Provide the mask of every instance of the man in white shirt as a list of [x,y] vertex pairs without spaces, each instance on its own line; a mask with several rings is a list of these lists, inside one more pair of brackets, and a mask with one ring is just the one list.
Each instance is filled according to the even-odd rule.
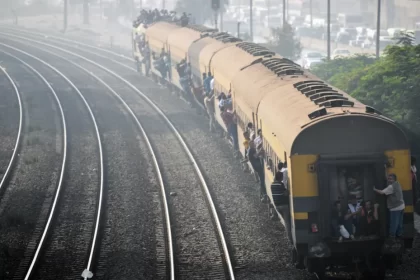
[[210,89],[213,93],[214,88],[214,76],[210,82]]
[[[379,190],[374,187],[374,191],[379,194],[386,195],[387,197],[387,205],[390,212],[389,237],[393,238],[398,237],[402,237],[403,231],[403,217],[404,213],[405,205],[403,198],[402,190],[400,185],[395,174],[390,174],[387,176],[388,186],[383,190]],[[385,170],[387,168],[385,165]]]
[[283,183],[286,187],[287,189],[288,187],[288,174],[287,161],[285,161],[282,169],[280,170],[283,174]]

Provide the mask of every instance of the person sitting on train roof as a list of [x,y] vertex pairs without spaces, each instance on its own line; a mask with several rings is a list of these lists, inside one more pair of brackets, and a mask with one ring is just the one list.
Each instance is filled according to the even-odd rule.
[[387,178],[388,187],[383,190],[376,189],[375,185],[373,189],[376,193],[387,196],[387,206],[389,210],[390,215],[389,228],[389,237],[394,238],[396,237],[401,238],[403,235],[403,218],[404,214],[405,204],[403,197],[402,190],[401,186],[397,180],[397,176],[395,174],[391,174],[387,175],[387,165],[385,165],[385,174]]
[[347,212],[344,218],[345,221],[344,226],[349,233],[351,239],[354,239],[354,233],[359,231],[360,230],[359,226],[360,218],[359,220],[361,213],[362,215],[362,208],[355,195],[350,195],[349,200],[347,211]]
[[236,157],[236,155],[238,151],[238,137],[237,132],[236,115],[235,111],[231,112],[227,111],[225,107],[221,107],[220,109],[221,113],[221,117],[225,125],[228,132],[228,133],[232,138],[234,149],[234,154]]
[[256,174],[258,174],[259,179],[260,183],[260,197],[262,203],[267,202],[267,195],[265,185],[265,176],[262,164],[257,152],[254,141],[250,141],[249,144],[249,148],[247,152],[247,155],[253,169]]
[[372,202],[369,200],[362,202],[362,212],[360,220],[360,231],[361,235],[368,236],[377,235],[379,232],[379,219],[378,212],[379,204],[375,203],[373,207],[372,206]]
[[216,128],[215,127],[215,118],[214,113],[215,115],[214,104],[214,93],[212,96],[210,92],[208,93],[206,93],[206,95],[204,99],[204,104],[208,114],[210,120],[209,121],[209,131],[213,133]]
[[180,19],[181,23],[181,26],[184,27],[188,25],[189,21],[189,19],[186,13],[184,11]]

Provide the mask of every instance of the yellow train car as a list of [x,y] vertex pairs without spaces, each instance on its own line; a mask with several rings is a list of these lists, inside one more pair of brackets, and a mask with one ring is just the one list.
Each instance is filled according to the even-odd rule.
[[[158,22],[151,25],[146,29],[145,36],[146,42],[149,46],[151,54],[151,61],[154,61],[153,57],[158,57],[162,51],[169,52],[169,48],[168,41],[169,36],[175,32],[179,29],[181,29],[181,26],[174,24],[166,22]],[[151,71],[154,76],[159,77],[161,76],[159,71],[155,68],[153,63],[151,63]]]
[[[232,86],[232,82],[235,76],[243,69],[261,60],[265,57],[271,57],[276,54],[266,48],[253,43],[245,42],[241,42],[230,47],[224,48],[215,53],[211,60],[210,69],[214,77],[214,91],[216,95],[220,94],[222,92],[226,93],[231,91],[234,104],[235,102],[237,91]],[[218,107],[218,100],[215,100],[216,115],[215,116],[219,124],[226,130],[220,115],[220,111]],[[240,143],[243,141],[242,132],[238,129],[238,138]]]
[[[266,151],[265,164],[266,189],[271,202],[270,215],[279,214],[294,245],[294,253],[298,261],[303,259],[310,270],[321,274],[325,271],[325,266],[343,260],[341,264],[351,262],[351,258],[381,255],[382,246],[387,232],[387,207],[383,198],[374,194],[372,186],[383,186],[385,168],[383,163],[388,163],[387,172],[396,174],[402,187],[406,206],[404,217],[404,236],[409,246],[414,235],[413,216],[413,201],[411,184],[409,144],[404,134],[393,121],[383,116],[372,108],[361,103],[345,93],[322,82],[289,61],[280,58],[272,57],[253,64],[236,74],[232,82],[232,86],[235,92],[235,107],[238,113],[239,127],[243,129],[246,122],[253,122],[257,127],[262,129],[264,147]],[[358,179],[361,194],[360,199],[375,201],[380,204],[381,233],[372,240],[361,239],[357,241],[340,243],[331,236],[331,214],[334,201],[340,200],[344,203],[348,201],[346,185],[349,178]],[[276,205],[271,189],[271,184],[279,161],[288,162],[289,192],[289,205]]]
[[205,73],[211,72],[210,66],[213,58],[216,53],[221,50],[229,47],[234,46],[238,43],[243,41],[226,33],[214,33],[194,42],[190,47],[188,53],[190,62],[193,70],[193,74],[194,78],[198,83],[202,83],[202,74]]
[[190,48],[193,43],[200,40],[205,36],[216,31],[215,29],[211,29],[203,26],[197,25],[189,25],[189,26],[181,28],[171,34],[168,38],[168,43],[170,54],[171,64],[172,82],[178,89],[183,90],[179,82],[179,76],[176,70],[176,65],[182,60],[190,62],[188,53]]
[[[185,58],[191,63],[194,80],[201,82],[201,73],[210,72],[214,75],[214,88],[216,96],[221,92],[232,92],[233,105],[237,113],[239,145],[244,140],[242,134],[248,122],[254,123],[255,129],[262,129],[263,142],[265,150],[264,167],[266,190],[270,200],[268,210],[271,218],[279,217],[284,224],[293,247],[293,255],[298,263],[302,262],[309,270],[318,274],[321,278],[326,266],[332,264],[351,264],[356,260],[366,261],[372,269],[372,259],[382,256],[387,234],[387,207],[385,199],[373,193],[373,185],[383,189],[385,171],[396,174],[401,185],[406,206],[404,212],[404,245],[410,246],[414,235],[413,214],[413,196],[410,172],[410,149],[405,135],[395,123],[374,109],[361,103],[344,92],[325,83],[290,60],[281,57],[266,48],[253,43],[244,42],[227,34],[199,26],[181,27],[172,23],[158,22],[147,28],[145,32],[151,51],[159,54],[162,49],[170,53],[172,68],[172,85],[180,88],[175,65]],[[332,234],[331,216],[334,202],[339,201],[345,206],[350,194],[357,194],[359,200],[370,200],[379,203],[380,231],[372,238],[340,242]],[[279,161],[288,163],[288,198],[279,203],[271,189],[272,185]],[[219,101],[215,100],[216,120],[225,129],[218,107]],[[383,269],[379,269],[376,279],[383,279]],[[242,146],[239,151],[244,154]]]

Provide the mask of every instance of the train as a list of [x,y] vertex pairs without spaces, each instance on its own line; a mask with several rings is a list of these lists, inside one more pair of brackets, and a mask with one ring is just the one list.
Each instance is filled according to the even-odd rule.
[[[293,246],[291,253],[292,261],[297,265],[317,274],[319,279],[325,277],[326,267],[348,267],[360,280],[363,275],[369,279],[384,279],[386,269],[396,264],[404,249],[412,246],[414,234],[413,194],[410,167],[411,158],[409,143],[405,134],[396,123],[371,106],[367,106],[341,90],[328,84],[290,60],[279,55],[265,47],[204,26],[190,24],[184,27],[174,22],[159,21],[147,26],[141,24],[132,30],[133,56],[137,65],[144,72],[144,59],[135,40],[138,35],[144,36],[152,57],[164,51],[170,58],[170,74],[163,79],[172,90],[183,91],[175,66],[183,60],[190,62],[193,82],[202,85],[202,74],[210,72],[214,78],[214,94],[231,92],[233,108],[236,112],[239,144],[244,141],[243,134],[248,123],[252,123],[256,130],[261,128],[264,148],[264,168],[267,194],[269,199],[267,209],[270,219],[281,221]],[[345,206],[350,196],[350,190],[360,194],[362,199],[376,201],[379,205],[379,232],[374,238],[339,241],[331,234],[331,215],[335,201],[341,200]],[[404,212],[404,238],[390,245],[387,236],[387,208],[386,199],[374,193],[373,186],[385,187],[384,172],[395,173],[401,185],[406,206]],[[279,161],[288,165],[288,203],[279,204],[271,188]],[[217,100],[215,100],[215,117],[221,128],[226,129],[220,114]],[[163,78],[154,65],[150,63],[150,74],[157,79]],[[246,152],[240,149],[242,156]]]

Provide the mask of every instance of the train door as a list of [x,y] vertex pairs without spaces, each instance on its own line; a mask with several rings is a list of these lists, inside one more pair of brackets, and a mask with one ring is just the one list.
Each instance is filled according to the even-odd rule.
[[[386,235],[386,202],[384,197],[374,194],[373,190],[373,186],[383,188],[384,182],[384,173],[383,160],[375,161],[374,159],[370,160],[324,160],[321,158],[316,167],[318,175],[319,210],[318,213],[313,213],[314,222],[317,226],[319,236],[323,238],[338,238],[338,234],[333,227],[332,220],[332,212],[336,210],[334,208],[334,203],[338,201],[341,205],[341,210],[343,214],[347,213],[349,207],[348,204],[354,196],[358,203],[369,201],[380,204],[379,212],[380,220],[380,227],[377,233],[378,237]],[[362,228],[356,228],[352,226],[350,230],[356,230],[355,234],[362,235]]]

